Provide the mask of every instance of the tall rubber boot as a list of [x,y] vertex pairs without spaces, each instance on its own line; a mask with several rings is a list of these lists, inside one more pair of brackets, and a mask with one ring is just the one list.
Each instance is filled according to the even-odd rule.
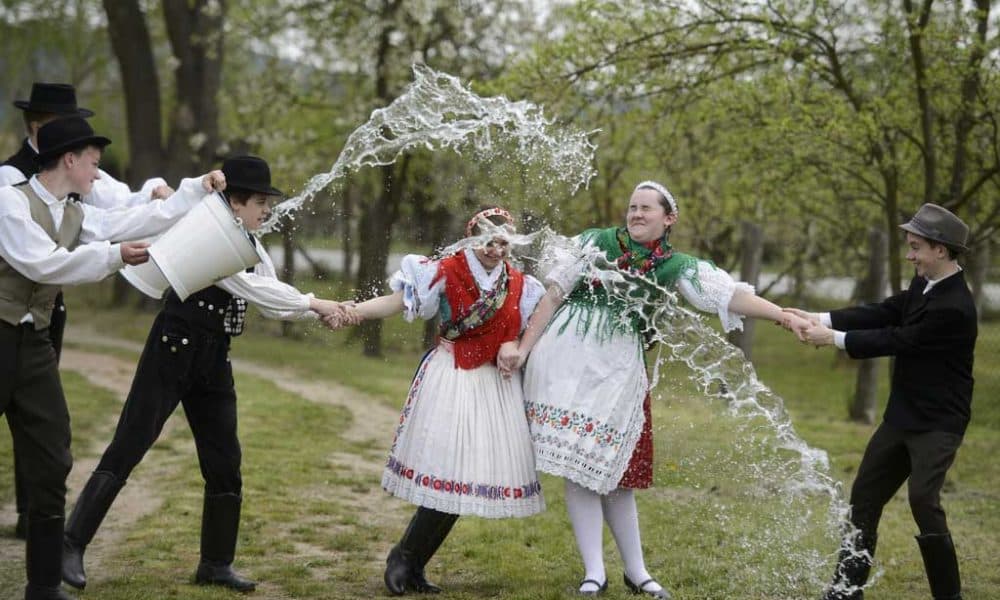
[[60,567],[62,557],[64,517],[37,517],[31,516],[29,520],[26,543],[26,569],[28,582],[25,591],[24,600],[74,600],[61,590]]
[[419,593],[438,593],[442,591],[440,587],[427,580],[425,574],[425,567],[447,537],[458,518],[458,515],[446,513],[432,509],[420,507],[417,513],[423,513],[420,518],[429,522],[432,529],[429,535],[422,543],[414,558],[407,583],[407,587]]
[[201,535],[201,558],[195,576],[195,583],[205,585],[218,585],[242,592],[250,592],[256,589],[256,582],[243,578],[234,571],[231,566],[235,556],[241,509],[241,495],[226,493],[224,494],[205,494]]
[[[841,549],[840,555],[832,584],[822,598],[824,600],[863,600],[864,596],[863,587],[869,576],[872,564],[871,560],[859,556],[855,556],[846,549]],[[859,533],[855,546],[856,551],[867,550],[870,556],[874,557],[875,550],[877,543],[877,534],[869,534]]]
[[956,553],[950,533],[928,534],[916,536],[925,567],[933,598],[937,600],[961,600],[961,586],[960,575]]
[[106,515],[108,510],[125,483],[109,471],[95,471],[88,480],[78,498],[68,521],[63,541],[62,564],[62,580],[74,588],[84,589],[86,585],[86,576],[83,560],[86,547],[91,541]]

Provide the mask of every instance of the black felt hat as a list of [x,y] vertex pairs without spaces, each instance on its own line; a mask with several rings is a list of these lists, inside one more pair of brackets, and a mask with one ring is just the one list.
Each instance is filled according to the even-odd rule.
[[226,178],[226,190],[246,191],[277,196],[284,196],[283,192],[271,186],[271,176],[269,167],[266,161],[258,157],[247,155],[227,158],[222,165],[222,170]]
[[83,117],[77,116],[58,118],[45,124],[39,129],[37,138],[39,151],[37,160],[41,162],[68,152],[80,149],[89,146],[95,146],[102,149],[111,143],[111,140],[105,137],[96,135],[90,125]]
[[54,83],[34,83],[29,100],[18,100],[13,102],[14,106],[22,110],[40,113],[46,113],[70,116],[91,117],[94,113],[90,110],[78,107],[74,87],[68,84]]

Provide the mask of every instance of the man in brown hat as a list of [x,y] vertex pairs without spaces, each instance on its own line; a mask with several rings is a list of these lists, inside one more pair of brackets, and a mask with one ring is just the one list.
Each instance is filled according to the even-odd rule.
[[805,341],[817,346],[836,345],[855,359],[895,356],[890,395],[882,422],[868,443],[851,490],[851,522],[856,530],[845,540],[832,586],[826,591],[825,600],[860,600],[872,564],[883,507],[907,479],[910,509],[921,533],[916,537],[934,599],[961,600],[961,588],[957,557],[939,496],[947,472],[953,462],[970,418],[973,387],[972,369],[977,331],[976,307],[956,257],[967,250],[969,227],[950,211],[936,204],[924,204],[910,221],[900,226],[906,232],[907,258],[917,271],[907,290],[878,304],[842,309],[821,314],[785,309],[811,320],[815,324],[805,332]]
[[20,185],[0,188],[0,412],[7,416],[27,495],[28,519],[26,547],[26,600],[63,600],[69,597],[60,590],[66,484],[65,480],[71,466],[69,417],[48,329],[53,306],[61,286],[99,281],[127,264],[140,264],[148,260],[147,243],[114,241],[144,238],[161,233],[199,202],[206,191],[224,189],[226,179],[220,170],[181,183],[178,191],[166,200],[123,210],[104,210],[77,202],[73,195],[86,195],[100,176],[98,167],[101,151],[111,141],[95,134],[84,118],[75,116],[54,120],[42,126],[38,131],[39,173]]
[[[38,172],[38,130],[45,124],[61,117],[74,116],[88,118],[95,114],[90,110],[78,106],[74,87],[70,84],[37,82],[33,84],[29,99],[13,101],[14,106],[23,111],[23,118],[27,134],[18,151],[0,165],[0,186],[13,185],[27,180]],[[115,179],[100,169],[100,178],[95,181],[91,192],[82,198],[82,202],[103,208],[112,208],[138,205],[154,199],[167,198],[173,191],[162,178],[149,179],[138,193],[131,192],[127,185]],[[63,335],[66,319],[66,308],[60,295],[56,300],[50,322],[49,331],[58,362],[61,351]],[[15,487],[16,507],[18,515],[15,536],[21,539],[25,538],[25,523],[26,505],[24,488],[19,463],[15,456]]]

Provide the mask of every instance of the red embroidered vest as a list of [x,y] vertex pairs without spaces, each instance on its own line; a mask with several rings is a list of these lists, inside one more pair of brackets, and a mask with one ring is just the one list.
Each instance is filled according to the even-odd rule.
[[[522,273],[505,262],[503,267],[507,269],[507,280],[508,292],[503,305],[490,320],[466,332],[453,342],[456,368],[473,369],[488,363],[495,362],[501,343],[516,340],[520,331],[521,317],[519,306],[524,280]],[[444,291],[454,319],[463,317],[481,294],[463,252],[440,260],[437,278],[445,277]]]

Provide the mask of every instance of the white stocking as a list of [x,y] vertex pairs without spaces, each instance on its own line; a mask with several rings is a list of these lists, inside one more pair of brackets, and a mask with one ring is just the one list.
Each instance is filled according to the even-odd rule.
[[[603,528],[601,498],[598,494],[567,479],[565,483],[565,497],[567,510],[574,532],[577,544],[585,569],[584,579],[588,579],[602,583],[606,581],[606,575],[603,558],[603,546],[602,542]],[[588,583],[580,586],[580,591],[594,591],[598,589],[596,585]]]
[[[604,518],[607,522],[615,539],[625,567],[625,574],[637,587],[651,578],[645,567],[640,537],[637,509],[633,490],[624,488],[618,488],[605,496],[601,496],[601,501]],[[656,591],[662,589],[656,582],[651,582],[642,587],[644,591]]]

